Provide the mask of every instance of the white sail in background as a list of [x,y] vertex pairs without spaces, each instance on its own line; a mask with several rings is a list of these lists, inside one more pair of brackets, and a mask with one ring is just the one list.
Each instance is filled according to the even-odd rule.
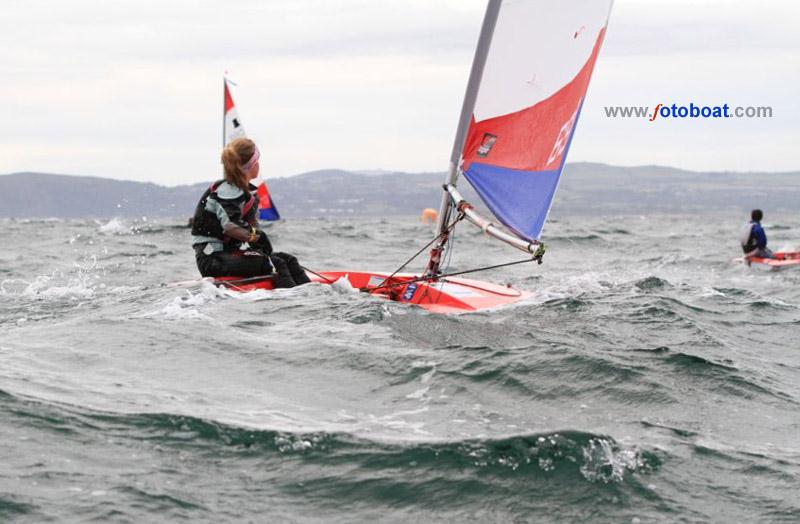
[[229,81],[227,78],[224,78],[224,123],[223,121],[224,146],[234,139],[246,136],[245,131],[240,119],[228,85]]

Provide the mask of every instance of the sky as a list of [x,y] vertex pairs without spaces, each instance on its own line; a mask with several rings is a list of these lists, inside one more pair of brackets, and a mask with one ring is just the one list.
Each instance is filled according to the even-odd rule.
[[[206,181],[219,176],[222,113],[222,77],[225,70],[237,84],[233,93],[245,129],[262,146],[261,174],[267,179],[327,168],[421,172],[446,170],[485,4],[479,0],[242,0],[216,1],[194,0],[62,0],[4,0],[0,26],[0,94],[5,104],[0,126],[0,173],[31,171],[95,176],[177,185]],[[800,3],[795,0],[616,0],[568,159],[623,165],[665,165],[701,171],[800,171],[800,104],[797,99],[800,74]],[[772,119],[613,119],[606,117],[604,106],[689,104],[773,107]]]

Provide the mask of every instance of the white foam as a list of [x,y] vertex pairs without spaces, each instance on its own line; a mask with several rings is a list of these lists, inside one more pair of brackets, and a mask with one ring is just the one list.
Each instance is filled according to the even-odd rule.
[[554,300],[579,296],[585,293],[599,293],[606,290],[611,279],[609,275],[593,272],[587,272],[582,274],[571,276],[557,282],[550,286],[537,289],[533,292],[531,299],[525,302],[539,304]]
[[358,289],[354,288],[348,279],[346,275],[336,280],[330,287],[336,290],[345,293],[359,293]]
[[73,279],[66,285],[50,285],[55,277],[42,275],[37,277],[31,282],[19,279],[11,279],[0,282],[0,295],[15,296],[38,299],[87,298],[94,296],[95,290],[87,284],[84,279]]
[[616,447],[609,440],[602,438],[593,438],[582,450],[584,462],[580,469],[581,473],[588,481],[608,483],[613,482],[618,483],[622,481],[627,471],[634,472],[639,470],[645,466],[644,460],[640,453],[634,448]]
[[98,226],[98,232],[104,234],[118,235],[127,234],[131,234],[132,229],[131,226],[126,225],[122,219],[117,218],[113,218],[108,223]]
[[158,309],[144,314],[143,318],[162,318],[168,320],[200,319],[207,320],[209,317],[201,312],[199,309],[207,304],[215,301],[221,297],[227,296],[226,291],[214,286],[210,281],[201,281],[198,292],[194,293],[187,289],[183,295],[172,298]]
[[430,387],[426,386],[411,393],[406,395],[405,398],[413,400],[425,400]]
[[209,318],[196,309],[190,306],[182,299],[178,297],[157,312],[149,316],[157,316],[169,320],[200,319],[205,320]]

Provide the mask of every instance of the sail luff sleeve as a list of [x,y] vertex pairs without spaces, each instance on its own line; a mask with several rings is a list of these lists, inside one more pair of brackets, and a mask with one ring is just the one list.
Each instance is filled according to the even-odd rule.
[[[448,169],[445,185],[455,185],[458,177],[458,171],[463,148],[471,122],[475,104],[498,16],[503,0],[489,0],[480,33],[463,102]],[[446,229],[449,221],[450,195],[444,190],[438,218],[437,230],[441,233]]]
[[226,124],[227,104],[228,94],[227,79],[223,76],[223,101],[222,124],[222,146],[224,150],[226,143]]
[[[500,8],[503,0],[491,0],[488,5],[479,37],[466,90],[450,160],[450,166],[458,167],[467,133],[469,129],[485,66]],[[457,171],[455,176],[448,179],[447,184],[455,185]]]

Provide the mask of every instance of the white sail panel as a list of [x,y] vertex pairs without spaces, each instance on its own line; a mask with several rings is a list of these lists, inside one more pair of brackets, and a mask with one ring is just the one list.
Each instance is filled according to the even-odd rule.
[[474,111],[475,120],[480,121],[525,109],[551,96],[574,78],[585,64],[591,54],[598,36],[606,25],[612,1],[608,0],[505,0],[501,6],[483,74]]

